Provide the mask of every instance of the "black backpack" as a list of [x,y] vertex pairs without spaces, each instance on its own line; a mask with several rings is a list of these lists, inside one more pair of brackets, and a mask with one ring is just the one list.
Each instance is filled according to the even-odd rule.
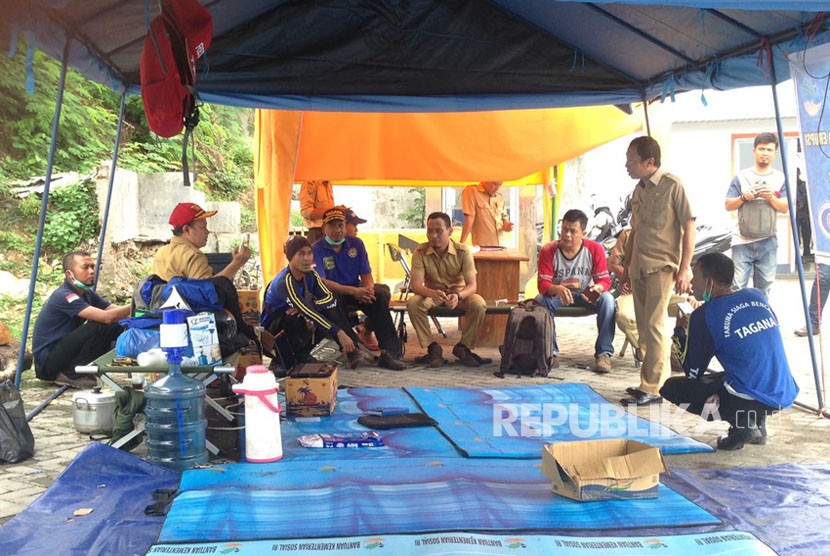
[[552,336],[555,329],[552,316],[543,306],[538,304],[533,300],[526,300],[510,311],[506,327],[504,344],[500,348],[502,356],[500,370],[494,375],[503,378],[511,369],[519,375],[547,377],[553,357],[553,341]]

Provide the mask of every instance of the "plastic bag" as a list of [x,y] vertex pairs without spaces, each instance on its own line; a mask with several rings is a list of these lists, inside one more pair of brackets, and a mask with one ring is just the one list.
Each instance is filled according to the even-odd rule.
[[126,357],[137,358],[140,353],[147,351],[151,349],[160,347],[160,334],[159,330],[135,328],[131,328],[121,333],[116,341],[115,354],[119,357]]
[[0,384],[0,462],[15,463],[26,459],[34,455],[34,437],[27,422],[22,400],[19,391],[11,381],[7,380]]

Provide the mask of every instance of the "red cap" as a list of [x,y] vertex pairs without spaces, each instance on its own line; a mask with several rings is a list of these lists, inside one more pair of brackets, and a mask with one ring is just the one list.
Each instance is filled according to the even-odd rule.
[[218,213],[215,211],[206,211],[198,205],[194,203],[179,203],[173,210],[169,219],[169,224],[174,228],[180,228],[187,224],[199,219],[205,219]]

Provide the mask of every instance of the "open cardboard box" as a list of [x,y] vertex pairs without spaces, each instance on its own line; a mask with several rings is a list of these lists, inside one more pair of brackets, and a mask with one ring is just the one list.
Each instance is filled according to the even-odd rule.
[[658,497],[659,474],[667,471],[660,449],[636,441],[624,439],[602,439],[585,441],[556,443],[547,445],[543,448],[542,473],[552,479],[552,492],[580,501],[654,498]]

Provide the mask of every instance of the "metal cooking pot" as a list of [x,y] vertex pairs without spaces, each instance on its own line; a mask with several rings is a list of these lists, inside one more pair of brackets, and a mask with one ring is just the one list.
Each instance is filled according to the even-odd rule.
[[91,390],[77,392],[73,394],[73,421],[75,429],[80,433],[91,434],[112,434],[113,428],[113,416],[116,404],[114,393],[102,393],[100,387],[96,387]]

